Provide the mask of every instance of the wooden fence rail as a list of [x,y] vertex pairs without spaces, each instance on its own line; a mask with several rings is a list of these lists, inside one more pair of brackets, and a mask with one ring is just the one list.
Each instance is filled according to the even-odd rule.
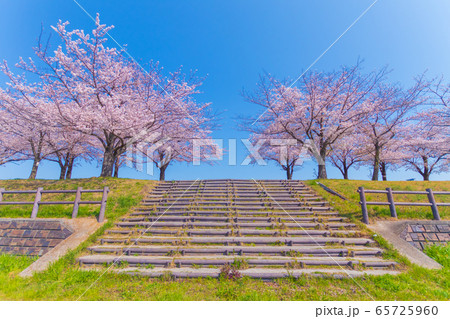
[[[76,190],[44,190],[43,188],[39,188],[36,190],[5,190],[4,188],[0,188],[0,205],[33,205],[31,216],[33,219],[37,217],[38,210],[40,205],[56,205],[60,204],[65,205],[69,205],[73,204],[72,218],[76,218],[78,214],[79,205],[84,204],[101,204],[98,218],[98,222],[104,222],[107,198],[109,192],[109,188],[105,187],[102,189],[86,190],[79,186]],[[75,194],[75,201],[42,201],[42,194]],[[35,194],[35,198],[34,201],[3,201],[4,194]],[[102,193],[102,199],[99,201],[85,201],[81,200],[82,193]]]
[[[438,206],[450,206],[450,203],[440,203],[436,202],[434,195],[450,195],[450,192],[440,191],[432,191],[432,189],[426,189],[426,191],[395,191],[390,188],[386,188],[385,190],[372,190],[364,189],[364,187],[359,187],[357,191],[360,195],[360,203],[362,211],[363,219],[363,223],[369,224],[367,205],[388,205],[390,209],[391,217],[397,218],[396,206],[430,206],[432,211],[434,220],[440,220]],[[414,203],[408,202],[395,202],[393,194],[403,194],[426,195],[428,199],[429,203],[423,202],[418,202]],[[387,202],[372,202],[366,200],[366,194],[370,193],[375,194],[386,194],[387,198]]]

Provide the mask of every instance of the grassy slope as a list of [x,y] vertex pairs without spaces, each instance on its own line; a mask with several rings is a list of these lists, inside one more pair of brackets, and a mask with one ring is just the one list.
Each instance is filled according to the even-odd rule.
[[[427,182],[419,181],[388,181],[390,182],[374,181],[340,180],[320,180],[323,184],[346,197],[349,201],[344,201],[337,197],[330,194],[317,185],[315,180],[306,182],[329,201],[338,209],[342,212],[344,212],[350,217],[361,219],[361,209],[359,203],[359,195],[356,191],[361,186],[367,189],[383,190],[387,187],[391,187],[394,190],[417,191],[423,191],[429,187],[434,191],[450,191],[450,181],[431,181]],[[396,206],[398,218],[403,219],[432,219],[433,217],[430,207],[420,207]],[[368,206],[369,216],[372,220],[390,218],[389,206]],[[428,202],[426,195],[405,195],[395,194],[393,199],[397,202]],[[382,194],[367,194],[367,201],[378,201],[387,202],[386,195]],[[439,209],[441,219],[450,219],[450,207],[445,207],[441,206]],[[435,196],[437,202],[450,202],[450,196],[436,195]]]
[[[211,279],[193,279],[187,280],[153,279],[107,273],[100,277],[101,273],[93,271],[89,272],[78,270],[75,261],[76,257],[102,233],[105,227],[78,248],[59,260],[48,270],[31,278],[23,279],[15,276],[31,262],[27,257],[0,256],[0,300],[76,300],[83,293],[82,300],[371,300],[370,294],[375,300],[450,300],[450,269],[447,267],[442,270],[428,270],[411,265],[392,251],[384,241],[380,240],[381,244],[388,248],[387,256],[406,263],[407,271],[398,276],[365,277],[356,279],[338,279],[305,277],[298,279],[287,279],[265,282],[245,278],[237,281],[231,281]],[[110,219],[109,226],[114,218],[124,214],[141,199],[143,190],[151,186],[150,182],[112,179],[89,179],[81,182],[92,183],[92,187],[107,184],[112,188],[107,214]],[[350,203],[343,204],[324,193],[325,197],[333,199],[334,205],[351,218],[356,219],[359,213],[357,205]],[[327,185],[346,195],[354,185],[346,185],[344,181],[340,189],[337,181],[326,181]],[[14,188],[27,188],[31,182],[23,181],[8,181],[0,183],[15,183]],[[86,289],[98,279],[98,281],[85,293]],[[44,182],[59,187],[56,182]],[[434,254],[444,258],[442,253]],[[13,188],[11,184],[7,188]]]
[[[64,190],[68,189],[75,190],[79,185],[85,189],[102,189],[105,185],[110,188],[107,205],[106,218],[113,219],[126,213],[131,206],[137,205],[140,201],[144,192],[150,188],[155,182],[151,181],[107,178],[92,178],[88,179],[75,179],[66,181],[52,180],[0,180],[0,188],[4,188],[7,190],[34,190],[38,187],[42,187],[46,190]],[[38,218],[71,218],[73,205],[44,205],[39,208]],[[0,206],[0,217],[24,217],[29,218],[31,213],[31,205],[26,205],[22,206]],[[83,217],[97,216],[99,211],[99,205],[80,205],[78,216]],[[74,200],[76,194],[43,194],[42,200],[45,201],[57,200],[68,201]],[[34,194],[5,194],[3,201],[34,201]],[[84,193],[81,200],[100,200],[102,195],[99,193]]]

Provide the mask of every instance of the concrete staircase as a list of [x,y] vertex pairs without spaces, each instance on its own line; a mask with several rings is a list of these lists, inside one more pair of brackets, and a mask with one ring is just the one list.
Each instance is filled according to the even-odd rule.
[[373,240],[362,235],[355,224],[349,222],[331,207],[319,196],[299,181],[271,180],[199,180],[162,182],[146,197],[138,208],[120,221],[102,237],[96,245],[88,248],[89,254],[78,259],[83,268],[107,266],[115,262],[114,271],[153,276],[161,276],[168,272],[174,277],[218,277],[225,264],[229,264],[242,275],[265,279],[321,273],[339,276],[357,276],[365,274],[396,274],[396,262],[381,259],[382,251]]

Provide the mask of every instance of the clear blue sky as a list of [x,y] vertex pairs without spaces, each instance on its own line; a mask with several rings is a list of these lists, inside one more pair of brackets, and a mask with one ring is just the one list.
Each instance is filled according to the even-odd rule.
[[[240,94],[241,88],[254,89],[259,74],[265,70],[280,77],[297,78],[373,1],[367,0],[272,1],[258,0],[239,0],[217,1],[213,0],[117,1],[77,0],[92,15],[100,13],[102,23],[116,26],[111,34],[119,43],[128,45],[128,52],[139,61],[144,63],[152,59],[158,61],[169,71],[183,65],[186,70],[197,68],[199,75],[207,75],[199,100],[213,102],[212,107],[222,113],[221,128],[213,134],[215,138],[246,138],[248,133],[237,130],[236,116],[261,113],[262,109],[245,102]],[[394,70],[390,79],[407,85],[411,83],[411,78],[427,69],[430,75],[444,75],[450,82],[450,2],[434,0],[423,1],[409,0],[379,0],[320,60],[313,68],[323,70],[330,70],[344,64],[353,64],[360,57],[365,60],[365,69],[370,70],[387,64]],[[0,59],[6,59],[11,65],[18,61],[19,56],[26,57],[33,55],[32,48],[36,43],[42,24],[48,33],[58,20],[69,20],[73,28],[92,30],[94,23],[72,0],[0,0]],[[224,161],[212,166],[204,165],[194,167],[186,164],[177,164],[170,167],[166,174],[167,179],[225,178],[284,178],[284,172],[272,164],[264,167],[252,166],[229,166],[227,156]],[[30,162],[18,165],[12,164],[0,167],[0,178],[23,178],[29,176]],[[100,168],[95,164],[83,164],[74,169],[74,177],[99,176]],[[57,178],[59,173],[56,165],[43,162],[37,178]],[[306,179],[314,177],[316,164],[308,163],[296,171],[293,178]],[[414,178],[420,180],[420,174],[399,170],[388,174],[388,179],[399,180]],[[157,178],[123,167],[120,177]],[[356,179],[369,179],[369,169],[351,172],[350,177]],[[246,155],[244,146],[238,141],[238,165]],[[340,172],[330,167],[329,178],[341,178]],[[450,174],[433,175],[432,180],[449,180]],[[7,80],[0,75],[0,86]]]

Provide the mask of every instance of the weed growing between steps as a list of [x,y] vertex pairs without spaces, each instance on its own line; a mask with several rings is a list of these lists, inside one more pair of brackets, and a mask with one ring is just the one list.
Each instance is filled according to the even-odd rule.
[[239,272],[240,266],[241,265],[235,265],[235,263],[231,264],[228,263],[223,265],[220,271],[219,280],[237,280],[242,278],[242,274]]

